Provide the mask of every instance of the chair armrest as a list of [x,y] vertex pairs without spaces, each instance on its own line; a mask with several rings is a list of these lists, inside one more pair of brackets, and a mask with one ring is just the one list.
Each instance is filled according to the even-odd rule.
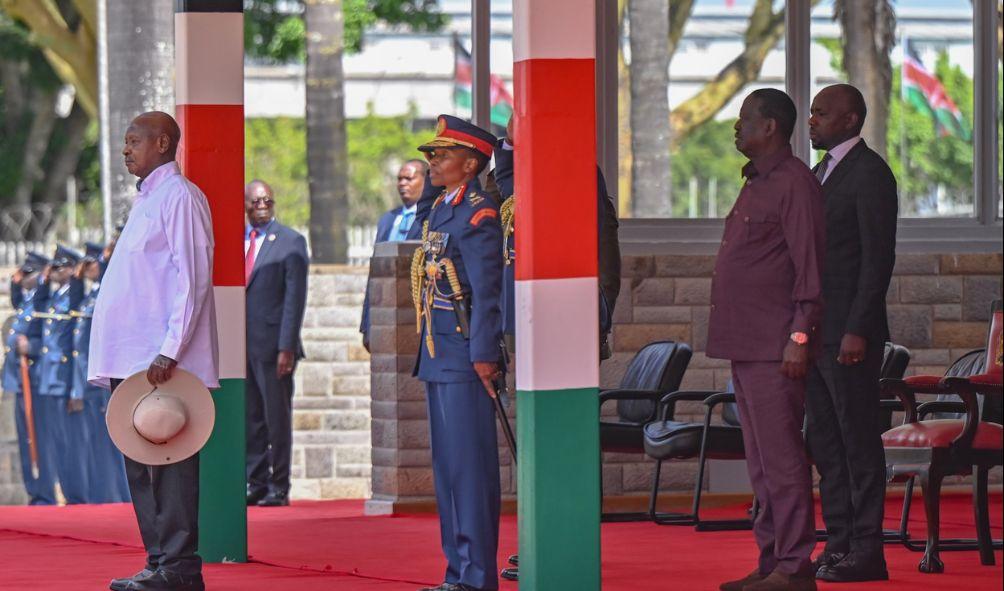
[[658,397],[663,393],[656,390],[617,389],[603,390],[599,394],[599,401],[600,405],[606,402],[614,400],[645,400],[653,402],[657,402]]
[[971,448],[980,420],[980,412],[978,400],[976,396],[978,389],[969,379],[960,377],[947,377],[941,382],[947,390],[952,391],[961,398],[966,413],[962,432],[953,441],[951,445],[966,448]]
[[736,402],[735,392],[719,392],[708,397],[704,400],[704,404],[712,408],[717,405],[725,403]]
[[893,378],[884,378],[880,380],[880,387],[882,394],[888,394],[895,395],[900,401],[902,410],[905,412],[904,424],[916,422],[918,418],[917,415],[917,403],[914,389],[908,386],[904,380]]
[[903,405],[901,401],[897,398],[898,399],[883,399],[879,400],[879,409],[883,410],[898,411],[903,410]]
[[704,401],[710,396],[721,393],[720,391],[697,390],[680,390],[668,394],[662,397],[659,403],[659,420],[663,421],[672,419],[675,414],[675,406],[678,401]]
[[961,401],[940,400],[921,403],[918,408],[918,413],[920,420],[924,420],[930,415],[934,413],[948,412],[955,413],[966,413],[966,405]]

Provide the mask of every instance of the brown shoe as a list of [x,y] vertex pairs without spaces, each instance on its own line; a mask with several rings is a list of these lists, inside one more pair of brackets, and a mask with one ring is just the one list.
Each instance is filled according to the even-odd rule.
[[817,591],[815,579],[811,576],[803,576],[787,575],[776,570],[768,576],[759,581],[746,585],[742,591]]
[[741,579],[730,581],[723,583],[719,586],[720,591],[742,591],[748,585],[763,580],[767,576],[760,573],[759,569],[756,569]]

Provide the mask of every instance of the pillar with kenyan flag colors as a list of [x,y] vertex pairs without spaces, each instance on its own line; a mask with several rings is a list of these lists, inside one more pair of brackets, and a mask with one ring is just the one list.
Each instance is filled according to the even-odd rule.
[[600,484],[598,406],[599,362],[596,191],[595,66],[595,0],[514,0],[515,177],[517,245],[516,284],[516,384],[517,388],[520,588],[524,590],[572,589],[588,591],[600,589]]
[[247,561],[247,546],[245,448],[245,301],[243,235],[244,221],[243,0],[175,0],[176,115],[182,134],[177,160],[183,173],[206,194],[211,208],[215,241],[213,275],[219,350],[220,388],[212,393],[217,410],[214,431],[200,455],[199,554],[208,562]]

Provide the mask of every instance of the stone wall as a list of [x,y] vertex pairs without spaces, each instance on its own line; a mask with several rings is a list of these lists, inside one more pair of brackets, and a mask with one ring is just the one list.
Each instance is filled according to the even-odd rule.
[[[303,337],[307,358],[299,364],[295,377],[293,473],[292,498],[366,498],[370,492],[370,437],[369,354],[363,349],[358,329],[367,273],[366,268],[312,265],[309,279],[308,306],[304,321]],[[13,397],[4,395],[0,409],[0,504],[19,504],[26,500],[22,486],[13,417]],[[0,269],[0,320],[10,315],[8,278],[13,269]]]
[[[374,281],[372,362],[373,422],[373,496],[367,507],[372,512],[384,512],[426,501],[433,495],[426,414],[422,385],[409,376],[418,344],[408,282],[411,245],[388,245],[378,249],[373,264]],[[990,301],[1001,294],[1002,254],[899,255],[888,298],[893,340],[911,349],[913,357],[908,373],[943,373],[952,360],[968,350],[985,346]],[[704,356],[714,256],[697,255],[624,256],[622,290],[618,299],[612,341],[614,356],[601,365],[601,387],[616,387],[633,355],[648,342],[665,338],[690,343],[695,352],[682,384],[683,389],[724,389],[729,378],[727,363]],[[606,495],[642,494],[650,488],[654,465],[642,455],[604,453],[603,484]],[[696,462],[673,462],[663,473],[663,490],[690,491],[696,477]],[[499,446],[505,494],[515,493],[505,444]],[[699,420],[704,407],[697,402],[678,405],[677,417]],[[735,480],[735,466],[712,466],[709,480],[714,483],[716,471]],[[615,406],[610,403],[603,414],[613,414]]]

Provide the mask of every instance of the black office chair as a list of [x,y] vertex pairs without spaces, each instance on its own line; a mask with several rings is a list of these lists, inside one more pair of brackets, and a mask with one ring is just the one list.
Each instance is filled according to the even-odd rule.
[[[692,350],[688,344],[671,341],[658,341],[645,345],[632,359],[618,388],[601,391],[599,397],[600,406],[609,401],[616,401],[617,420],[600,418],[601,475],[601,505],[602,501],[602,452],[645,453],[643,430],[645,425],[656,418],[658,401],[668,393],[678,389],[692,355]],[[600,516],[603,521],[631,521],[646,520],[650,518],[648,512],[623,512],[619,513],[604,513]],[[658,487],[658,477],[654,485]]]

